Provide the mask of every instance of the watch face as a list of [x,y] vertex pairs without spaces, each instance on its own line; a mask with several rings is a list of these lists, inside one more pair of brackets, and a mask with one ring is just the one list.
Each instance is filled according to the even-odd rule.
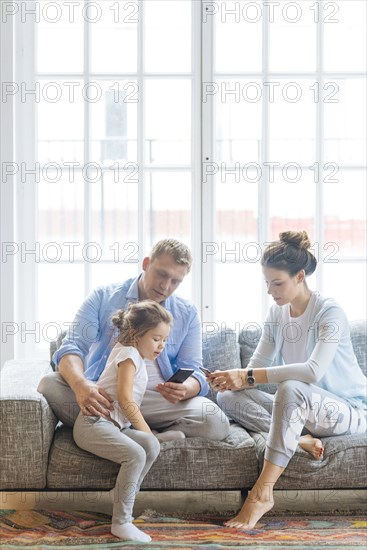
[[251,386],[255,384],[255,381],[254,377],[250,376],[248,376],[247,379],[247,384]]

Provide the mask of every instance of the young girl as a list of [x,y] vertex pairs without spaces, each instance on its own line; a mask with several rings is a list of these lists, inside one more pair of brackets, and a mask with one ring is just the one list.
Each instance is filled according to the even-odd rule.
[[[249,430],[256,432],[268,432],[263,470],[238,515],[226,524],[232,527],[251,529],[273,505],[273,487],[296,450],[298,444],[316,459],[322,459],[324,446],[318,437],[363,433],[366,429],[366,379],[358,365],[351,342],[347,318],[340,306],[331,299],[321,297],[319,293],[309,290],[305,278],[314,272],[317,262],[309,250],[310,244],[306,231],[280,233],[280,240],[269,245],[264,252],[261,262],[268,290],[274,301],[264,325],[260,341],[246,369],[213,372],[209,377],[210,382],[218,391],[237,390],[218,394],[218,403],[226,413]],[[256,389],[256,383],[279,383],[275,396]],[[273,361],[280,356],[282,360],[274,367]],[[301,436],[304,427],[308,433]]]
[[109,394],[114,401],[115,407],[109,417],[89,416],[80,412],[75,423],[73,433],[75,441],[79,447],[108,460],[121,464],[115,487],[112,491],[114,498],[111,533],[120,539],[144,542],[149,542],[151,538],[132,524],[132,511],[136,495],[145,476],[160,453],[160,442],[151,431],[140,411],[140,407],[147,384],[148,376],[144,359],[155,360],[165,347],[172,322],[172,315],[156,302],[148,300],[130,305],[127,311],[118,311],[112,319],[120,331],[118,342],[112,350],[98,382]]

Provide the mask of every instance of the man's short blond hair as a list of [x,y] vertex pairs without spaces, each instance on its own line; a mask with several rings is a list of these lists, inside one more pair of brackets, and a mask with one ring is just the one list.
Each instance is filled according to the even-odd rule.
[[173,258],[176,263],[182,265],[186,265],[188,274],[191,269],[193,259],[190,250],[187,245],[179,241],[174,239],[169,238],[158,241],[153,247],[149,256],[151,261],[163,254],[170,254]]

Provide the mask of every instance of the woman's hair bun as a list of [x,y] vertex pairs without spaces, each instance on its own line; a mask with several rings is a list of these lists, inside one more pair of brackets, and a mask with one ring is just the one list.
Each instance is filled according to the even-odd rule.
[[302,231],[287,231],[279,233],[279,238],[280,242],[285,243],[283,244],[294,246],[304,250],[308,250],[311,246],[311,242],[306,231],[304,230]]

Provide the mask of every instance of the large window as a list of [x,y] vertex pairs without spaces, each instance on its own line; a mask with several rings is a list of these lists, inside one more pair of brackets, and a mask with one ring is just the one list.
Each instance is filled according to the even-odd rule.
[[15,201],[14,232],[7,235],[2,264],[6,281],[14,280],[15,306],[7,295],[6,319],[10,319],[1,339],[8,347],[8,355],[27,357],[43,355],[57,330],[67,326],[85,295],[97,285],[133,277],[139,272],[140,262],[153,243],[166,235],[180,239],[191,245],[195,259],[193,271],[178,291],[198,305],[204,322],[237,326],[262,320],[269,305],[259,263],[264,246],[284,229],[307,229],[320,265],[309,285],[340,301],[350,318],[365,317],[366,184],[365,177],[365,2],[352,0],[287,2],[170,0],[80,1],[76,2],[48,1],[4,2],[1,8],[2,41],[10,50],[14,38],[14,64],[3,64],[2,109],[14,117],[14,152],[2,142],[2,191],[11,221],[11,201]]
[[312,240],[319,267],[309,284],[340,301],[350,318],[364,317],[366,313],[366,225],[366,180],[363,167],[366,163],[366,82],[363,71],[366,65],[366,3],[358,1],[319,2],[307,1],[250,2],[244,1],[204,3],[203,26],[204,58],[208,59],[208,68],[204,68],[203,107],[210,124],[207,132],[204,121],[205,151],[203,174],[204,200],[211,205],[212,215],[203,238],[205,280],[210,282],[204,289],[204,311],[216,321],[238,326],[248,322],[258,322],[266,313],[269,303],[262,280],[259,260],[266,243],[277,238],[280,231],[306,229]]

